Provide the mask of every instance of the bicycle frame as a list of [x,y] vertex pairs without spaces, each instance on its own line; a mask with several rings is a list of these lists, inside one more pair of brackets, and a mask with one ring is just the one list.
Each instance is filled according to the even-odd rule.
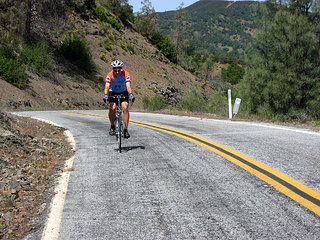
[[124,133],[123,120],[122,114],[121,99],[126,98],[122,95],[116,95],[115,98],[117,98],[116,116],[115,121],[115,127],[116,137],[118,144],[118,149],[121,154],[121,141]]

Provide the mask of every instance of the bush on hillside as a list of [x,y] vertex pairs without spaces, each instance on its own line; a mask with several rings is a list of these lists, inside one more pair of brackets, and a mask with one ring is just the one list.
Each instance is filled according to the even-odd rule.
[[93,10],[95,10],[95,14],[99,17],[100,20],[105,21],[106,21],[107,17],[107,15],[103,8],[99,6],[98,6]]
[[28,83],[28,77],[25,71],[27,70],[41,74],[45,72],[50,68],[51,64],[51,57],[48,53],[48,45],[44,43],[36,45],[26,44],[23,39],[17,36],[3,32],[0,32],[0,75],[3,79],[17,87],[22,88],[27,87]]
[[183,111],[200,112],[210,113],[222,116],[227,116],[228,114],[228,107],[227,94],[226,92],[221,90],[221,89],[212,94],[209,99],[202,95],[200,91],[196,88],[194,86],[188,93],[180,102],[178,106],[178,109]]
[[100,20],[108,23],[113,27],[117,29],[118,30],[119,30],[121,29],[121,25],[116,19],[112,17],[108,17],[106,13],[102,7],[98,6],[95,8],[95,12],[97,16],[98,16]]
[[85,38],[82,38],[76,34],[72,34],[74,35],[69,35],[63,42],[61,46],[60,46],[58,50],[62,55],[73,63],[81,69],[83,69],[85,72],[90,73],[94,71],[95,67],[94,63],[92,59],[92,55],[87,41]]
[[0,77],[4,79],[6,81],[19,88],[23,88],[27,87],[28,83],[28,78],[25,72],[25,66],[20,64],[20,62],[15,59],[9,58],[7,58],[0,53]]
[[99,1],[99,4],[112,12],[120,18],[120,19],[124,24],[133,23],[135,19],[133,11],[133,7],[128,3],[125,2],[127,1]]
[[158,110],[165,109],[167,106],[164,101],[162,96],[156,95],[154,97],[150,99],[149,97],[145,96],[144,96],[142,100],[143,104],[143,108],[150,111],[154,111]]
[[207,104],[207,112],[212,113],[218,115],[227,117],[228,115],[228,102],[227,91],[223,91],[220,89],[211,95],[209,100]]
[[174,62],[176,62],[176,55],[174,43],[169,39],[169,37],[164,34],[159,33],[161,32],[156,32],[151,38],[151,40],[152,44],[156,46],[160,51],[163,54],[171,61]]
[[121,30],[121,25],[115,18],[111,17],[107,17],[107,22],[112,26],[118,30]]
[[195,88],[192,88],[184,98],[180,101],[179,105],[179,109],[183,111],[188,111],[197,112],[195,111],[205,112],[206,110],[207,101],[206,100],[202,94]]
[[42,43],[34,46],[30,45],[27,45],[21,52],[21,61],[28,66],[28,68],[34,72],[37,72],[41,74],[50,69],[51,63],[51,58],[49,54],[48,53],[48,48],[47,44]]
[[227,69],[222,69],[221,76],[223,81],[228,82],[232,84],[236,84],[240,82],[242,79],[245,73],[245,70],[241,67],[235,64],[230,64]]
[[95,5],[95,0],[67,0],[66,3],[68,5],[74,9],[77,12],[81,14],[86,14],[87,11],[90,10],[94,9]]
[[125,23],[125,24],[131,22],[133,23],[134,22],[134,18],[133,9],[131,5],[127,4],[126,4],[120,8],[119,19],[120,17],[121,21]]

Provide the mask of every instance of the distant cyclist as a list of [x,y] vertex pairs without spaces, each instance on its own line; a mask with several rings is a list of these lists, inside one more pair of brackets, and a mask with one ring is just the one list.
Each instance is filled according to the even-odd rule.
[[109,133],[111,135],[115,135],[115,119],[116,105],[117,99],[113,96],[121,94],[125,96],[125,99],[121,99],[121,105],[123,112],[124,134],[124,138],[129,138],[130,134],[128,133],[129,113],[128,106],[129,100],[134,102],[135,98],[132,93],[131,84],[131,79],[130,75],[128,71],[122,69],[124,65],[122,61],[116,60],[111,63],[113,70],[108,73],[105,80],[105,85],[104,96],[103,100],[105,103],[109,102],[109,118],[111,126]]

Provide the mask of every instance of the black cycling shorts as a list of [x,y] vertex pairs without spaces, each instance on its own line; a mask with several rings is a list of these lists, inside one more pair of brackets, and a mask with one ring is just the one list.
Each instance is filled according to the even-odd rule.
[[127,91],[119,93],[112,92],[109,92],[108,102],[111,103],[117,103],[118,101],[116,97],[113,97],[117,95],[122,95],[126,98],[121,98],[120,101],[120,103],[125,102],[129,102],[129,95]]

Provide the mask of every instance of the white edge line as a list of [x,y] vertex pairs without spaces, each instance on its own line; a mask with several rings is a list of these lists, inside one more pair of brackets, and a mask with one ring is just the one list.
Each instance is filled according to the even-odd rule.
[[243,124],[247,124],[247,125],[263,127],[275,129],[289,131],[296,132],[300,133],[313,135],[320,136],[320,133],[312,131],[313,130],[302,130],[294,128],[288,127],[274,126],[270,126],[262,124],[254,123],[248,123],[236,122],[232,122],[234,123]]
[[[43,231],[41,240],[54,240],[59,238],[60,228],[65,199],[67,191],[70,174],[74,159],[74,156],[73,156],[67,160],[65,164],[63,173],[61,175],[57,185],[55,189],[55,194],[52,200],[51,199],[50,210],[46,224]],[[72,146],[73,150],[75,150],[75,142],[73,137],[70,131],[67,130],[63,133],[68,137],[68,140]]]
[[[303,129],[299,129],[295,127],[285,126],[281,126],[274,124],[273,125],[266,123],[267,124],[262,123],[246,122],[245,121],[227,120],[214,119],[202,118],[194,117],[192,118],[197,118],[201,120],[209,120],[219,122],[224,122],[232,124],[238,124],[242,125],[255,126],[268,128],[280,130],[295,132],[300,133],[313,135],[320,136],[320,132],[318,132],[304,128]],[[188,117],[187,115],[186,117]]]
[[[208,121],[223,122],[231,124],[236,124],[262,127],[280,130],[295,132],[312,135],[320,136],[320,132],[318,132],[304,128],[303,129],[299,129],[293,126],[281,126],[274,124],[271,125],[271,123],[259,123],[243,121],[231,120],[212,119],[208,118],[204,118],[188,116],[179,116],[179,117],[192,119],[196,119],[202,121]],[[169,115],[158,113],[156,113],[156,114],[164,116],[168,116]],[[141,115],[145,113],[139,112],[134,112]],[[148,113],[151,114],[155,114],[153,113]]]
[[[63,172],[60,177],[57,185],[55,188],[55,194],[51,201],[49,209],[49,213],[46,222],[42,235],[41,240],[58,240],[60,231],[60,227],[62,219],[63,207],[64,209],[64,203],[67,191],[70,174],[70,170],[72,167],[75,155],[67,160],[64,166]],[[74,152],[76,148],[76,144],[72,134],[69,130],[65,130],[64,134],[66,135],[68,140],[71,145]],[[49,124],[53,125],[64,128],[63,127],[55,123],[41,118],[31,117],[31,118],[48,123]],[[26,115],[19,115],[22,116]]]

